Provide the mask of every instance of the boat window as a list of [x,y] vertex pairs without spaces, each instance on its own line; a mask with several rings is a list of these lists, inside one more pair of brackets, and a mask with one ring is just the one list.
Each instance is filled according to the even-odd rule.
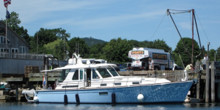
[[72,78],[72,80],[78,80],[78,70],[76,70]]
[[80,69],[80,79],[83,79],[83,71],[84,70]]
[[68,70],[62,70],[61,75],[61,80],[60,78],[61,81],[65,80],[66,77],[70,70],[71,69],[66,69]]
[[116,70],[111,67],[108,67],[110,68],[107,68],[113,76],[118,76],[118,73],[115,71]]
[[99,77],[95,70],[96,69],[92,69],[92,75],[93,79],[99,79]]
[[103,78],[110,77],[111,77],[111,76],[107,70],[106,68],[97,68],[97,70]]

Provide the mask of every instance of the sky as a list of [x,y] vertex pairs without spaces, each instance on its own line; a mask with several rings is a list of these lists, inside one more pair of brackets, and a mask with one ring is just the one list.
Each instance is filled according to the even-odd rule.
[[[8,7],[9,12],[14,11],[19,14],[19,18],[21,21],[20,27],[21,26],[28,30],[28,34],[32,36],[41,28],[51,29],[58,28],[64,28],[71,36],[71,38],[76,37],[91,37],[109,42],[112,39],[123,38],[121,39],[144,41],[144,40],[153,41],[158,39],[163,40],[174,50],[180,38],[169,16],[166,15],[166,9],[184,10],[195,9],[195,12],[202,46],[207,47],[208,42],[210,42],[210,49],[217,49],[220,45],[220,0],[11,0],[11,3]],[[172,15],[182,36],[192,38],[191,23],[192,15],[189,13],[178,14]],[[6,10],[3,4],[3,0],[0,0],[0,18],[1,20],[5,19]],[[195,35],[195,40],[199,43],[196,31],[194,31]]]

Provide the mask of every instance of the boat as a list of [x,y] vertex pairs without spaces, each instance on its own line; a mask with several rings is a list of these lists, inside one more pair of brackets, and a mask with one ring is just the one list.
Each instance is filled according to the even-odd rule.
[[63,104],[72,103],[79,104],[84,103],[88,104],[97,103],[103,103],[107,104],[109,103],[113,104],[126,103],[135,103],[139,104],[144,103],[156,103],[179,102],[184,102],[188,92],[194,82],[190,80],[178,82],[172,82],[164,78],[150,78],[138,76],[120,76],[116,70],[114,69],[117,65],[104,62],[106,63],[91,63],[90,60],[84,61],[80,56],[75,54],[75,57],[69,60],[67,65],[63,67],[54,68],[53,70],[45,70],[42,72],[61,71],[66,75],[65,80],[57,84],[55,90],[42,89],[44,90],[26,90],[22,91],[26,98],[28,102],[43,103],[65,103]]

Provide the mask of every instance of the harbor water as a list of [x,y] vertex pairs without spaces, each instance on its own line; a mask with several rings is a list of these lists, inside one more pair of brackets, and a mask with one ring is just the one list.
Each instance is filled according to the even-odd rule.
[[0,110],[65,110],[63,109],[68,110],[204,110],[210,109],[208,110],[220,110],[220,103],[208,103],[210,104],[204,103],[186,103],[168,104],[146,104],[142,105],[134,104],[118,104],[114,105],[108,104],[82,104],[78,105],[74,104],[70,104],[66,105],[62,104],[40,104],[30,103],[26,103],[14,102],[16,103],[8,102],[0,102]]

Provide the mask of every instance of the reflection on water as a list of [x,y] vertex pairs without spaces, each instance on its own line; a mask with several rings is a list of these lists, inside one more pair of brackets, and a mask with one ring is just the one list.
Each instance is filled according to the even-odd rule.
[[146,104],[142,105],[132,104],[118,104],[114,105],[108,104],[82,104],[78,105],[74,104],[70,104],[66,105],[62,104],[41,104],[23,103],[8,103],[0,102],[0,110],[65,110],[88,110],[198,110],[205,109],[220,110],[220,103],[211,103],[207,104],[203,103],[192,103],[194,104],[187,103],[169,104]]

